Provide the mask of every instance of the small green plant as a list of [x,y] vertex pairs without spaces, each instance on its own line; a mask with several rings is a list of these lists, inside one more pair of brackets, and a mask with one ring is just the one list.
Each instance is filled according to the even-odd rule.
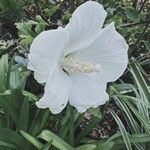
[[[132,135],[133,134],[150,134],[150,120],[149,116],[150,116],[149,112],[150,108],[150,94],[149,81],[144,79],[141,68],[139,64],[135,59],[131,58],[130,63],[130,71],[131,73],[135,84],[126,84],[124,83],[119,85],[115,85],[110,88],[112,93],[116,94],[113,94],[113,98],[116,102],[123,112],[126,122],[122,123],[120,119],[113,113],[112,114],[115,118],[119,126],[128,149],[128,150],[132,149],[130,143],[132,143],[129,138],[128,136]],[[142,144],[136,143],[135,146],[139,149],[149,149],[149,142],[147,143],[140,143]],[[124,125],[126,124],[126,130],[124,126]]]

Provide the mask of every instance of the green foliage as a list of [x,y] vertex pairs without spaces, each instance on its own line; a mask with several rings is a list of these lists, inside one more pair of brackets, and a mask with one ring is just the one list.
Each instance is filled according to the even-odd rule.
[[[45,30],[45,26],[48,24],[39,16],[36,16],[36,21],[29,20],[28,22],[17,23],[15,24],[19,32],[20,33],[18,33],[21,40],[21,43],[24,44],[31,44],[34,38],[40,33]],[[33,29],[34,26],[34,31]]]
[[[116,101],[118,105],[123,111],[124,116],[126,119],[128,128],[127,128],[131,135],[132,134],[146,133],[150,134],[150,120],[149,116],[150,116],[149,112],[150,108],[150,98],[149,83],[150,82],[145,80],[142,73],[141,72],[141,68],[139,64],[135,59],[131,58],[130,61],[130,70],[133,76],[133,79],[135,83],[135,85],[127,84],[121,84],[121,85],[124,89],[120,91],[119,89],[120,89],[118,85],[112,86],[111,89],[111,93],[113,90],[113,97],[115,101]],[[143,143],[140,146],[138,143],[134,145],[140,149],[149,149],[149,144]],[[119,126],[121,125],[122,127],[122,123],[118,120],[119,118],[116,118],[118,116],[114,116],[117,120],[116,120]],[[120,126],[120,130],[122,130],[121,128]],[[125,133],[123,137],[126,135]],[[130,94],[131,92],[132,94],[132,95]]]
[[7,84],[8,80],[7,82],[8,74],[8,68],[9,70],[8,61],[8,55],[6,54],[7,55],[3,55],[0,60],[0,80],[1,78],[0,83],[0,92],[4,92],[7,88]]
[[13,40],[4,41],[6,40],[0,40],[0,57],[4,54],[10,52],[13,48],[15,44],[15,41]]
[[136,9],[132,8],[127,8],[125,11],[125,13],[128,19],[133,20],[139,19],[138,18],[138,11]]
[[118,125],[120,130],[125,143],[128,150],[132,150],[130,141],[128,135],[128,134],[122,122],[119,117],[118,117],[114,111],[111,111],[112,116],[114,117]]
[[44,10],[45,12],[48,16],[49,17],[51,17],[59,8],[60,4],[56,5],[50,7],[52,8],[47,8]]
[[2,12],[5,18],[6,16],[8,17],[9,15],[9,19],[13,19],[14,21],[20,18],[23,14],[23,10],[26,5],[29,1],[30,0],[1,0],[0,3],[0,4],[2,7]]

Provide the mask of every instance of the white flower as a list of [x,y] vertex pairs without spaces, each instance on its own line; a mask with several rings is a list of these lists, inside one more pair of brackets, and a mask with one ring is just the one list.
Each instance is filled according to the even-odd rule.
[[51,112],[55,114],[61,112],[65,107],[68,102],[77,108],[79,112],[83,112],[92,107],[96,107],[105,103],[109,98],[106,92],[106,88],[107,82],[115,81],[122,75],[127,66],[128,59],[127,56],[128,45],[126,43],[123,37],[115,30],[114,23],[109,24],[108,26],[102,29],[103,24],[107,14],[103,8],[98,2],[89,1],[84,4],[78,7],[73,14],[68,25],[64,28],[59,28],[55,30],[44,31],[36,37],[31,46],[29,56],[29,61],[28,68],[34,71],[34,76],[36,80],[40,83],[46,83],[44,96],[36,103],[39,108],[50,108]]

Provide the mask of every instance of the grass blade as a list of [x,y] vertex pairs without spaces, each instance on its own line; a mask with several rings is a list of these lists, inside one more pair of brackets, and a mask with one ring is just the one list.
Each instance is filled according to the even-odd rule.
[[110,112],[114,118],[118,125],[121,132],[123,138],[126,146],[128,150],[132,150],[131,144],[129,139],[128,134],[121,120],[120,119],[113,110],[110,110]]
[[52,140],[52,145],[53,145],[57,148],[61,150],[74,150],[74,148],[72,147],[64,141],[59,137],[50,131],[49,130],[45,130],[37,137],[43,139],[48,142]]
[[21,130],[22,131],[20,131],[24,138],[27,140],[32,144],[39,150],[43,148],[41,147],[45,146],[35,138],[27,133]]

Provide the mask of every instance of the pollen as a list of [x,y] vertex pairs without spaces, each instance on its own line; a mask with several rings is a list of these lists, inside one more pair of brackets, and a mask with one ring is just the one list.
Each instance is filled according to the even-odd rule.
[[90,63],[86,62],[70,57],[67,57],[62,61],[61,66],[66,72],[71,73],[84,73],[99,72],[101,69],[101,65],[98,64],[94,65]]

